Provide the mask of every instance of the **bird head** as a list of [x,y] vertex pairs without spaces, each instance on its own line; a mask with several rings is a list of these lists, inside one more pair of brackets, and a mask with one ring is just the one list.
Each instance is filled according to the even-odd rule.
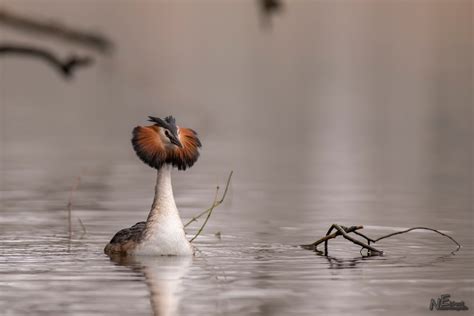
[[171,148],[175,146],[182,148],[183,146],[179,140],[178,129],[175,118],[171,116],[169,116],[163,119],[156,117],[150,116],[148,121],[152,122],[159,127],[158,131],[161,141],[167,148]]
[[201,147],[201,143],[194,130],[177,126],[175,118],[169,115],[163,119],[157,117],[149,116],[149,120],[153,125],[144,127],[140,126],[135,127],[133,131],[132,144],[136,153],[141,160],[153,168],[159,169],[165,164],[169,164],[182,170],[192,166],[199,157],[199,153],[198,148]]

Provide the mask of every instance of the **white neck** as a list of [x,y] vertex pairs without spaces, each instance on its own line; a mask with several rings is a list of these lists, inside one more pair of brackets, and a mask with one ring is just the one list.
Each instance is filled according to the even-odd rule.
[[183,225],[174,199],[171,181],[171,165],[165,165],[158,170],[155,191],[155,195],[151,210],[148,216],[143,236],[142,243],[136,251],[141,254],[160,255],[175,255],[192,254],[193,250],[185,235]]
[[155,188],[155,193],[153,202],[152,207],[147,219],[147,227],[152,226],[156,221],[159,216],[168,213],[174,214],[175,212],[179,216],[178,212],[174,198],[172,187],[171,178],[171,165],[165,165],[157,171],[157,176]]

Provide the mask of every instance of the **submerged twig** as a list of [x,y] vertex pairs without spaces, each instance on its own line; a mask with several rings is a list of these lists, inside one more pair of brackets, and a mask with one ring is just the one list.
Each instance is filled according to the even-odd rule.
[[[376,253],[382,254],[383,252],[365,243],[351,237],[348,234],[353,232],[356,233],[356,230],[363,229],[363,226],[355,226],[347,227],[336,224],[332,224],[326,235],[326,236],[311,244],[307,245],[301,245],[303,248],[311,250],[317,250],[318,245],[324,242],[325,248],[324,252],[326,256],[328,253],[328,241],[341,235],[346,239],[347,239],[363,248],[367,249]],[[335,228],[336,232],[331,233]]]
[[370,245],[371,242],[375,243],[375,239],[374,241],[373,239],[369,237],[364,234],[361,233],[357,231],[354,231],[355,234],[362,237],[368,241],[366,242]]
[[[329,230],[325,237],[322,238],[318,240],[311,244],[303,245],[300,246],[302,247],[309,250],[316,250],[318,245],[324,242],[327,242],[327,240],[335,238],[342,234],[338,231],[331,234],[330,235]],[[344,230],[345,228],[346,233],[354,232],[356,230],[361,229],[364,227],[362,226],[352,226],[348,228],[343,226]],[[331,228],[333,227],[332,225]]]
[[[452,252],[453,253],[459,250],[461,246],[455,239],[450,236],[435,229],[426,227],[415,227],[400,231],[388,234],[380,237],[376,239],[373,239],[358,231],[364,227],[362,226],[355,226],[347,227],[337,224],[333,224],[329,229],[326,236],[318,240],[311,244],[301,245],[302,248],[310,250],[316,251],[322,254],[323,252],[318,250],[317,247],[320,244],[324,242],[325,247],[324,254],[326,256],[328,256],[328,241],[341,235],[346,239],[362,247],[360,252],[362,253],[362,249],[367,249],[370,255],[382,255],[383,251],[377,249],[370,245],[372,243],[376,243],[377,241],[397,235],[409,232],[413,230],[420,229],[432,231],[437,233],[448,238],[452,241],[457,245],[457,249]],[[367,243],[365,243],[350,236],[349,237],[349,233],[353,233],[367,240]],[[337,232],[331,233],[334,229]]]
[[207,214],[207,216],[205,220],[198,231],[195,235],[190,241],[191,242],[197,238],[203,230],[209,219],[214,209],[221,204],[222,204],[227,194],[230,183],[232,177],[233,171],[231,171],[228,177],[224,191],[222,196],[220,200],[217,200],[218,197],[219,187],[216,188],[216,192],[215,196],[214,201],[210,207],[196,216],[195,216],[188,222],[183,226],[186,227],[204,215]]
[[[377,249],[373,247],[350,236],[346,232],[344,228],[337,224],[333,224],[333,227],[340,232],[343,237],[348,240],[349,240],[354,243],[377,254],[383,254],[383,251]],[[327,254],[327,245],[328,241],[325,241],[325,251]],[[363,228],[362,226],[359,227]]]

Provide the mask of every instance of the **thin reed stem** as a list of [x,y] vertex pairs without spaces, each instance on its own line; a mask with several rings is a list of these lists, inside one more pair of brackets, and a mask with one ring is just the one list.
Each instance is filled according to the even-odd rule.
[[217,186],[214,200],[211,206],[207,209],[196,216],[195,216],[188,222],[183,226],[186,227],[192,223],[192,222],[196,221],[201,217],[206,214],[207,214],[205,221],[203,223],[196,234],[195,234],[193,238],[191,238],[190,242],[194,241],[201,233],[206,225],[214,209],[221,204],[222,204],[227,194],[230,183],[233,173],[233,171],[231,171],[228,177],[224,191],[222,196],[220,200],[218,200],[218,198],[219,186]]

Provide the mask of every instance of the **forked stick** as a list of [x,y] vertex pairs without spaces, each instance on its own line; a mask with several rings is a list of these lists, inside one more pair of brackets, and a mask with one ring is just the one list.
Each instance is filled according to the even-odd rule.
[[[383,255],[383,251],[377,249],[371,246],[370,244],[381,240],[387,238],[397,235],[409,232],[413,230],[427,230],[435,232],[439,234],[448,238],[457,245],[457,248],[452,252],[453,254],[461,248],[461,246],[455,239],[450,236],[435,229],[426,227],[415,227],[400,231],[388,234],[380,237],[376,239],[373,239],[357,231],[363,228],[363,226],[355,226],[347,227],[333,223],[330,227],[325,237],[322,238],[311,244],[305,245],[300,245],[305,249],[321,252],[317,248],[318,245],[324,242],[325,246],[324,255],[327,256],[328,254],[328,241],[341,235],[348,240],[362,247],[361,249],[367,249],[371,255]],[[367,243],[362,242],[350,236],[349,237],[349,233],[353,233],[367,240]],[[334,229],[337,232],[331,233]]]
[[[303,248],[311,250],[317,250],[318,245],[324,242],[325,248],[324,254],[327,256],[328,252],[328,241],[341,235],[345,238],[358,245],[375,253],[379,254],[383,254],[383,252],[373,247],[350,236],[349,237],[349,233],[357,231],[355,230],[363,229],[363,226],[355,226],[347,227],[336,224],[332,224],[326,235],[326,236],[311,244],[307,245],[302,245]],[[336,232],[331,233],[335,228]]]

